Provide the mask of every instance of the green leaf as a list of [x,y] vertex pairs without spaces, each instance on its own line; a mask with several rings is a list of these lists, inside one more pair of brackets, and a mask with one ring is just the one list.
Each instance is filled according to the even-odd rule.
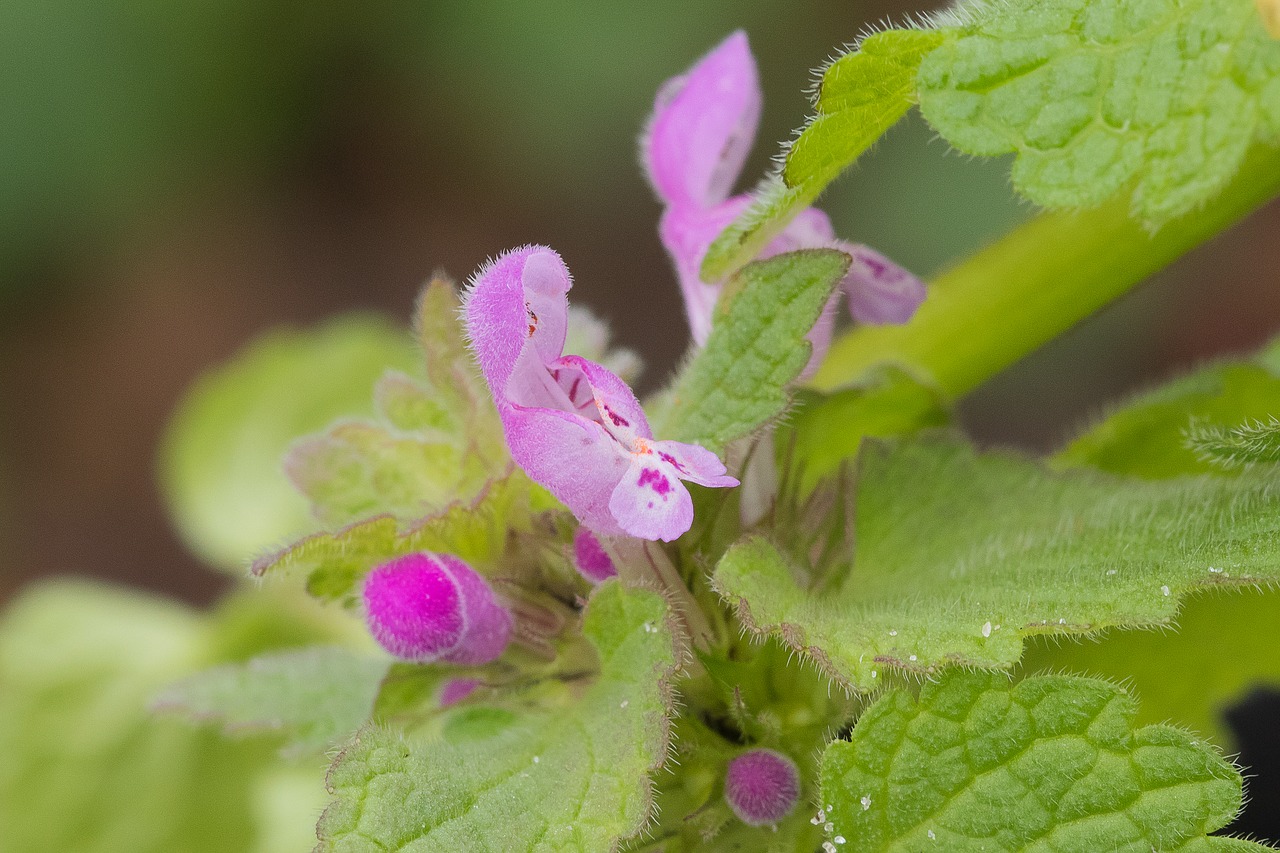
[[945,33],[934,30],[899,29],[880,32],[863,39],[856,50],[842,56],[825,68],[816,104],[816,113],[789,147],[781,175],[768,178],[754,194],[753,205],[711,245],[702,265],[702,278],[716,282],[755,257],[792,218],[815,201],[821,192],[909,110],[915,101],[916,70],[925,55],[944,41]]
[[1224,473],[1223,467],[1208,460],[1187,442],[1187,431],[1194,426],[1202,429],[1231,428],[1251,419],[1266,419],[1280,413],[1280,379],[1267,368],[1248,363],[1213,365],[1140,395],[1117,409],[1070,443],[1056,457],[1063,464],[1092,466],[1112,473],[1160,479],[1187,474]]
[[946,426],[950,419],[946,403],[937,392],[917,382],[904,372],[891,367],[878,370],[859,384],[825,395],[804,388],[797,393],[797,404],[779,428],[776,440],[783,460],[800,472],[799,492],[806,495],[821,479],[833,475],[856,454],[864,437],[889,437],[916,432],[923,428]]
[[936,850],[952,851],[1094,853],[1098,851],[1263,851],[1271,848],[1249,842],[1203,837],[1227,824],[1242,807],[1242,782],[1239,772],[1211,747],[1185,732],[1165,725],[1133,729],[1137,702],[1113,683],[1065,676],[1032,678],[1011,686],[1005,676],[954,671],[922,687],[918,698],[897,689],[881,697],[861,716],[848,742],[836,742],[825,751],[821,774],[824,817],[853,850],[876,853]]
[[1222,427],[1197,424],[1187,431],[1186,444],[1202,459],[1226,468],[1235,468],[1258,464],[1274,464],[1280,461],[1280,420],[1272,416],[1266,422],[1256,421],[1242,424],[1230,429]]
[[178,712],[199,721],[219,721],[228,733],[263,730],[284,732],[293,754],[322,750],[346,739],[370,718],[378,691],[388,668],[388,660],[337,647],[315,647],[257,657],[245,663],[225,665],[190,676],[164,689],[153,702],[153,708],[168,712]]
[[58,581],[27,588],[0,617],[0,819],[5,848],[26,853],[145,853],[180,850],[195,853],[236,853],[302,849],[310,832],[305,816],[321,805],[320,785],[297,781],[319,768],[285,766],[277,760],[274,741],[260,738],[228,743],[215,732],[193,728],[183,720],[152,718],[146,704],[157,689],[192,669],[213,662],[222,647],[224,626],[170,602],[84,582]]
[[919,68],[919,101],[924,116],[953,145],[967,153],[990,156],[1016,152],[1012,175],[1016,188],[1034,202],[1049,207],[1091,207],[1131,187],[1133,215],[1156,226],[1203,203],[1229,183],[1254,139],[1274,140],[1280,133],[1280,45],[1265,32],[1254,3],[1242,0],[1013,0],[997,4],[973,4],[955,15],[963,22],[959,35],[928,55]]
[[437,551],[453,554],[473,564],[481,571],[506,549],[508,530],[522,519],[528,508],[529,484],[521,474],[511,471],[504,478],[490,482],[472,502],[454,504],[404,530],[396,518],[387,514],[364,520],[332,533],[313,534],[280,551],[265,555],[254,562],[250,571],[255,576],[264,577],[288,573],[307,577],[307,591],[319,598],[354,604],[357,586],[365,574],[379,564],[398,556],[418,551]]
[[675,666],[672,638],[664,626],[666,607],[658,593],[626,589],[612,580],[597,589],[585,613],[583,631],[599,653],[600,675],[577,698],[567,697],[564,706],[508,720],[507,725],[487,726],[469,740],[404,740],[389,730],[371,729],[361,732],[332,768],[328,782],[336,799],[320,819],[321,850],[395,849],[409,851],[477,849],[477,845],[510,851],[609,850],[618,840],[638,833],[649,818],[652,796],[649,774],[662,764],[667,746],[668,679]]
[[437,511],[457,499],[473,496],[486,479],[474,465],[465,467],[465,449],[448,440],[437,440],[419,435],[396,434],[377,424],[360,422],[337,423],[325,434],[309,437],[294,444],[285,460],[285,469],[297,488],[311,500],[314,515],[327,527],[335,527],[376,514],[387,513],[401,519],[417,519]]
[[736,606],[750,630],[777,634],[853,690],[870,690],[884,670],[930,673],[952,663],[987,668],[1009,667],[1019,659],[1024,637],[1040,633],[1089,634],[1111,627],[1168,625],[1183,593],[1206,586],[1268,583],[1280,577],[1276,538],[1280,528],[1280,499],[1276,473],[1246,472],[1235,478],[1207,477],[1160,481],[1124,480],[1085,470],[1052,474],[1036,463],[1008,453],[979,453],[953,440],[931,439],[889,446],[864,442],[856,502],[856,551],[853,565],[819,575],[837,580],[813,589],[796,562],[762,537],[750,537],[727,553],[715,572],[716,587]]
[[203,376],[187,394],[175,414],[164,439],[160,459],[160,479],[174,519],[189,546],[210,563],[231,571],[241,571],[246,556],[315,528],[305,500],[294,491],[279,464],[288,445],[299,436],[321,429],[339,417],[371,414],[370,388],[387,367],[410,368],[417,361],[408,334],[384,321],[370,316],[348,316],[307,331],[277,330],[262,337],[224,365]]
[[727,285],[706,344],[680,374],[670,394],[670,403],[658,436],[702,445],[718,454],[729,441],[748,435],[782,413],[788,402],[787,386],[796,380],[810,360],[812,347],[806,338],[850,263],[848,256],[832,250],[802,250],[773,257],[744,267]]
[[[1178,616],[1174,630],[1125,632],[1106,636],[1103,642],[1066,643],[1037,639],[1029,643],[1022,665],[1027,672],[1067,670],[1123,680],[1142,704],[1138,723],[1171,721],[1225,744],[1233,744],[1234,737],[1221,714],[1258,685],[1280,685],[1280,636],[1274,627],[1280,623],[1280,593],[1247,591],[1237,595],[1190,596]],[[1177,677],[1171,677],[1170,661],[1176,661]]]

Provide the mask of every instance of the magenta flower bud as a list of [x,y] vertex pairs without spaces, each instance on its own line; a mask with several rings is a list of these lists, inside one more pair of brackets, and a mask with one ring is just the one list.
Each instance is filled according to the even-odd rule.
[[507,646],[511,630],[511,616],[497,601],[488,583],[462,560],[446,554],[416,553],[397,558],[374,569],[366,578],[363,593],[366,621],[370,632],[381,646],[398,659],[420,662],[442,661],[467,665],[487,663],[497,658]]
[[465,700],[483,683],[479,680],[472,678],[453,678],[445,682],[440,691],[438,699],[442,708],[449,707]]
[[725,798],[733,811],[745,824],[758,826],[776,823],[784,818],[794,809],[800,795],[800,781],[797,767],[791,759],[775,751],[767,749],[754,749],[740,755],[730,762],[725,778]]
[[574,553],[574,566],[580,574],[592,583],[599,583],[617,575],[616,567],[596,536],[585,527],[579,527],[575,533],[573,545]]

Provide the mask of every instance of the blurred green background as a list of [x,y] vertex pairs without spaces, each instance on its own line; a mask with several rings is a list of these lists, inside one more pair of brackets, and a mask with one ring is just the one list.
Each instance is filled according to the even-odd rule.
[[[463,279],[489,256],[517,244],[542,241],[560,249],[576,276],[575,298],[613,321],[622,342],[640,351],[649,365],[644,387],[659,384],[688,343],[677,288],[655,233],[659,208],[636,167],[636,140],[658,86],[737,26],[747,29],[760,63],[766,101],[761,135],[745,174],[751,184],[806,112],[813,69],[873,23],[924,10],[890,2],[734,2],[618,4],[579,2],[251,2],[247,0],[116,0],[100,3],[10,0],[0,29],[0,484],[0,600],[35,576],[70,572],[120,580],[206,603],[227,583],[184,550],[166,517],[155,481],[155,451],[163,426],[185,387],[261,332],[279,324],[306,325],[351,308],[374,309],[406,322],[419,284],[436,268]],[[1108,400],[1211,355],[1255,346],[1280,326],[1280,246],[1272,239],[1280,214],[1275,204],[1080,329],[981,389],[964,406],[965,421],[982,441],[1049,448]],[[843,236],[872,244],[926,275],[1031,213],[1007,189],[1007,163],[957,157],[915,116],[898,128],[822,201]]]
[[[10,0],[0,4],[0,606],[35,578],[72,574],[131,584],[203,606],[235,584],[186,548],[166,510],[155,459],[166,422],[189,387],[203,376],[254,413],[262,430],[184,448],[180,466],[194,477],[242,474],[252,443],[281,442],[326,406],[368,406],[357,375],[410,356],[402,341],[333,326],[312,339],[280,332],[252,351],[273,365],[268,383],[253,388],[206,374],[270,328],[311,327],[343,311],[374,310],[407,325],[420,284],[438,268],[462,280],[490,255],[529,241],[557,247],[576,275],[575,301],[595,308],[650,365],[641,388],[657,388],[689,342],[677,287],[655,232],[660,209],[637,168],[636,143],[657,87],[738,26],[747,30],[760,63],[766,110],[744,185],[751,185],[806,113],[813,69],[873,23],[927,10],[891,2],[820,1],[612,4],[588,2],[264,2],[260,0]],[[23,849],[172,850],[201,837],[215,850],[304,850],[323,797],[316,766],[273,763],[273,743],[255,739],[233,745],[179,722],[150,723],[143,708],[160,685],[198,668],[304,642],[351,640],[354,621],[269,592],[234,593],[208,614],[87,585],[32,587],[0,625],[0,747],[20,760],[0,763],[0,792],[22,792],[8,804]],[[1114,399],[1217,355],[1255,348],[1280,328],[1280,204],[1271,206],[981,389],[962,405],[962,420],[981,442],[1049,450]],[[1007,163],[957,157],[914,115],[891,134],[822,200],[842,236],[871,244],[927,276],[1033,213],[1008,190]],[[240,555],[236,528],[214,544],[186,529],[209,561],[235,567]],[[1188,625],[1187,643],[1219,642],[1215,609]],[[322,376],[308,376],[315,345],[330,357]],[[1271,596],[1251,624],[1270,637]],[[224,519],[253,518],[249,501],[226,511]],[[307,387],[313,411],[288,406]],[[1274,732],[1274,706],[1258,717]]]

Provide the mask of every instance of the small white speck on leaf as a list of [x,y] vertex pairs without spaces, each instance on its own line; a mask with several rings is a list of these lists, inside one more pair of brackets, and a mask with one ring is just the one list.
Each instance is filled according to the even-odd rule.
[[931,840],[936,840],[936,836],[933,830],[927,830],[927,837]]
[[829,841],[824,841],[822,847],[824,853],[836,853],[836,846]]
[[992,629],[992,623],[988,621],[983,624],[981,631],[983,637],[988,639],[991,635]]
[[868,795],[863,795],[860,799],[861,808],[865,811],[870,809],[871,803],[871,797]]
[[837,845],[842,845],[846,843],[845,837],[841,835],[836,835],[833,840]]
[[1169,587],[1166,585],[1162,585],[1160,589],[1163,596],[1170,596],[1171,592]]
[[891,629],[889,632],[889,636],[894,637],[896,637],[898,633],[896,629]]
[[913,662],[918,660],[917,659],[917,655],[913,654],[909,655],[908,660]]
[[629,700],[623,700],[620,704],[619,708],[623,709],[627,708],[629,704]]
[[533,756],[532,760],[534,764],[536,764],[540,762],[540,756]]
[[1115,569],[1109,569],[1106,573],[1107,576],[1113,576],[1117,574],[1117,570]]

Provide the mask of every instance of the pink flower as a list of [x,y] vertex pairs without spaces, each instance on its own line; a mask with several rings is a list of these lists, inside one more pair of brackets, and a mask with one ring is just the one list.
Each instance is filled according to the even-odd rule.
[[511,630],[511,615],[498,603],[486,580],[456,556],[423,552],[405,555],[378,566],[366,577],[362,593],[366,622],[372,635],[385,650],[399,659],[423,662],[440,661],[468,665],[488,663],[501,655],[508,643]]
[[612,372],[584,358],[563,354],[566,337],[570,275],[559,255],[544,246],[529,246],[507,252],[475,273],[466,296],[465,319],[471,344],[495,400],[513,459],[571,510],[584,525],[603,536],[625,534],[645,539],[674,540],[690,528],[693,517],[692,500],[682,480],[716,488],[739,485],[713,453],[697,445],[655,440],[643,410],[629,387]]
[[729,763],[725,780],[725,797],[732,810],[743,822],[753,826],[758,826],[776,823],[784,818],[794,809],[800,794],[800,782],[798,770],[794,762],[785,755],[769,749],[753,749],[738,756]]
[[[711,242],[751,203],[748,195],[729,196],[753,142],[760,114],[761,100],[756,68],[745,34],[738,30],[686,72],[661,86],[641,147],[641,161],[656,192],[666,206],[659,229],[661,239],[673,261],[684,296],[693,339],[699,346],[706,342],[721,284],[702,282],[698,271]],[[802,248],[832,247],[852,256],[852,266],[842,284],[853,318],[864,323],[906,323],[925,296],[925,285],[912,274],[867,247],[837,240],[827,214],[812,207],[801,212],[761,253],[762,258]],[[811,334],[817,363],[830,341],[833,318],[829,311]]]
[[598,583],[617,575],[617,570],[611,558],[595,535],[585,527],[579,527],[575,533],[573,543],[573,564],[577,571],[590,582]]

